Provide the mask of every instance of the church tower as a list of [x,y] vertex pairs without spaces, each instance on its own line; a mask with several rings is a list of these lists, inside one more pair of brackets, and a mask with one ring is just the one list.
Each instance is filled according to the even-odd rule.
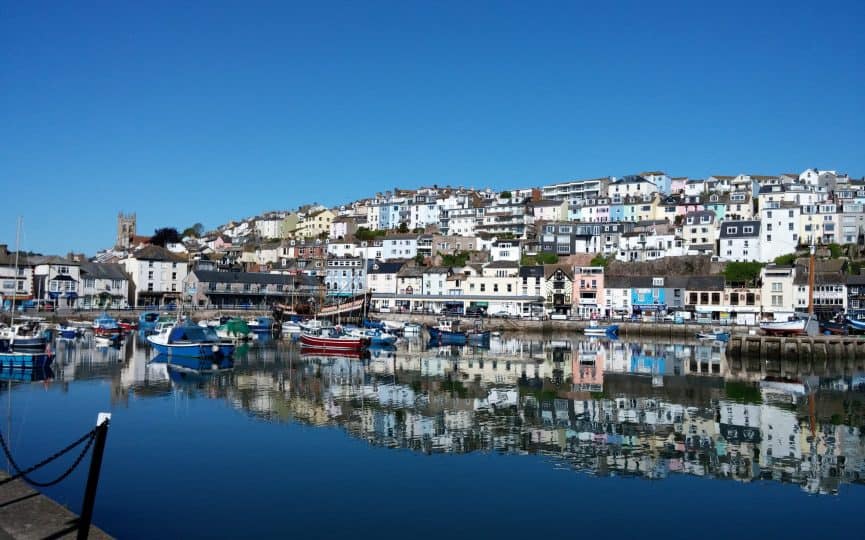
[[118,215],[117,222],[117,238],[115,247],[118,249],[129,249],[131,238],[136,235],[136,213],[125,214],[121,211]]

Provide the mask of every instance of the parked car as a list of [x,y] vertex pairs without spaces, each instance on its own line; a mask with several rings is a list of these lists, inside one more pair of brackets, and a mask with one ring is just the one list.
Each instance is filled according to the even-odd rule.
[[471,317],[484,317],[486,314],[486,309],[482,307],[476,306],[469,306],[465,311],[465,315]]
[[504,318],[508,318],[512,315],[509,311],[505,310],[498,310],[500,311],[493,312],[490,316],[493,317]]

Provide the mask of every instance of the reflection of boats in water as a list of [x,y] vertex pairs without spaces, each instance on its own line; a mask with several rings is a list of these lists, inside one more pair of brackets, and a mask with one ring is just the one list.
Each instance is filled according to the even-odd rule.
[[50,353],[7,352],[0,354],[0,367],[7,370],[16,368],[23,369],[43,369],[49,367],[54,359],[54,355]]
[[208,376],[233,369],[234,363],[230,357],[225,357],[217,359],[183,357],[171,356],[164,354],[159,354],[150,361],[150,365],[164,365],[169,378],[172,380],[189,378],[191,376]]
[[29,382],[46,381],[54,379],[54,374],[49,365],[43,368],[25,369],[12,369],[0,368],[0,380],[7,381]]
[[301,357],[306,360],[320,358],[341,358],[360,359],[369,358],[370,354],[369,350],[359,350],[345,351],[325,349],[316,348],[302,347],[301,350]]

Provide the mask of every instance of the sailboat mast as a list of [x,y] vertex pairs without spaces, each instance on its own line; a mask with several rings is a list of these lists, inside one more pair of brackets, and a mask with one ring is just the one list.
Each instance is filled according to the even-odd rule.
[[19,215],[16,228],[16,246],[14,278],[15,285],[12,296],[10,323],[10,329],[14,325],[15,307],[15,302],[17,298],[18,290],[19,268],[20,244],[20,235],[22,219]]
[[809,316],[814,316],[814,298],[815,276],[815,247],[813,243],[810,248],[809,267],[809,286],[808,309]]

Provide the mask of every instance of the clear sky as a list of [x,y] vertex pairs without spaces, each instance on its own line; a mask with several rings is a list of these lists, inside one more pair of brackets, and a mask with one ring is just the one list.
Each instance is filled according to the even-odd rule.
[[113,244],[117,211],[137,211],[140,235],[162,225],[183,228],[199,221],[209,227],[271,209],[291,209],[304,202],[335,204],[389,189],[438,183],[502,189],[579,178],[661,169],[676,175],[798,172],[812,166],[865,175],[865,1],[703,2],[478,2],[372,2],[146,1],[29,2],[0,0],[0,182],[3,192],[0,243],[14,244],[16,214],[25,216],[23,249],[57,253],[73,250],[90,253]]

